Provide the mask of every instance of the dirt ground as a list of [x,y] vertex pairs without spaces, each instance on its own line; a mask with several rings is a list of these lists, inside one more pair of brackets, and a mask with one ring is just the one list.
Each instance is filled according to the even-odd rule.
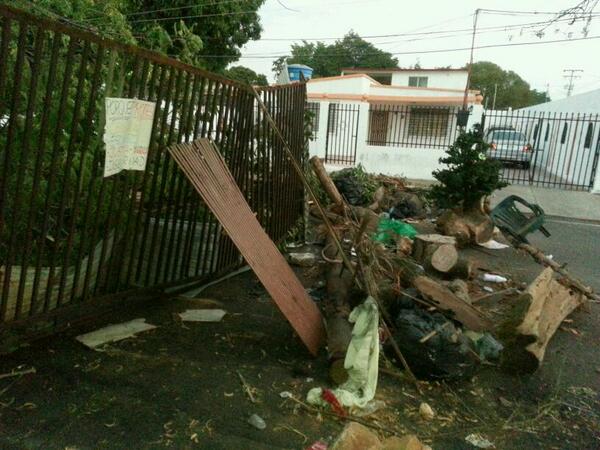
[[[293,400],[280,397],[282,390],[291,392],[302,401],[310,387],[327,386],[327,361],[324,351],[317,359],[311,358],[250,271],[204,291],[201,296],[221,302],[228,314],[221,323],[181,323],[174,314],[205,303],[178,298],[121,310],[109,319],[87,324],[83,330],[73,330],[73,333],[37,342],[6,357],[0,363],[0,374],[20,368],[36,367],[36,374],[0,379],[0,446],[3,449],[305,449],[316,440],[331,442],[344,425],[344,421],[305,409]],[[481,433],[499,449],[600,449],[599,359],[586,356],[596,351],[597,331],[587,329],[598,321],[599,304],[573,314],[571,322],[555,336],[543,368],[531,377],[519,378],[502,373],[496,366],[482,366],[473,380],[424,383],[420,394],[410,382],[381,372],[376,399],[385,401],[386,407],[363,419],[380,428],[379,435],[414,433],[436,450],[474,449],[464,440],[470,433]],[[75,331],[91,331],[106,324],[142,317],[159,328],[106,347],[103,352],[92,351],[74,340]],[[519,281],[529,282],[540,269],[529,258],[510,249],[496,252],[473,250],[492,269],[511,272]],[[429,403],[437,415],[426,423],[417,414],[421,402]],[[266,430],[257,430],[247,423],[248,416],[256,413],[266,421]],[[588,331],[595,337],[592,341],[586,340]],[[254,402],[240,380],[243,378]]]

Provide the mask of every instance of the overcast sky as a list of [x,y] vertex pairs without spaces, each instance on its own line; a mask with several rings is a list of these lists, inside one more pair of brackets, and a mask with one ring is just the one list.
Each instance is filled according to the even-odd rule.
[[[267,0],[260,12],[263,27],[262,40],[250,42],[243,50],[243,58],[238,62],[268,76],[272,80],[271,64],[275,56],[289,53],[290,44],[295,41],[272,41],[267,39],[291,38],[299,42],[303,38],[330,38],[341,37],[351,29],[362,36],[410,33],[434,33],[367,39],[379,48],[394,53],[470,47],[471,35],[466,29],[472,28],[474,10],[478,8],[507,10],[549,12],[561,10],[579,2],[579,0],[454,0],[421,0],[417,1],[385,0]],[[475,50],[475,61],[487,60],[518,73],[537,90],[548,90],[553,100],[566,96],[564,69],[584,69],[575,83],[574,94],[600,88],[600,38],[579,41]],[[565,39],[570,37],[574,39],[582,38],[584,24],[580,22],[570,26],[564,21],[546,28],[544,37],[540,38],[535,35],[543,26],[531,25],[553,17],[546,14],[530,15],[510,15],[482,12],[479,17],[476,46]],[[452,52],[397,55],[400,67],[409,67],[418,62],[424,68],[450,65],[457,68],[468,62],[469,50]],[[596,16],[589,27],[588,37],[600,36],[600,4],[595,10]],[[298,12],[285,9],[280,2],[287,7]],[[266,55],[270,58],[254,58]],[[523,28],[519,24],[530,24]]]

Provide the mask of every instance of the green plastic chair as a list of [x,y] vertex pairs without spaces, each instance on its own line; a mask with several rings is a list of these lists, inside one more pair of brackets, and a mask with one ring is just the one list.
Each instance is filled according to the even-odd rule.
[[[538,230],[543,233],[546,237],[550,237],[549,231],[543,226],[545,222],[545,214],[542,208],[536,204],[531,204],[519,196],[511,195],[500,202],[492,211],[490,215],[496,226],[520,242],[529,243],[526,236],[531,233]],[[531,215],[526,215],[517,207],[517,203],[522,205],[531,210]]]

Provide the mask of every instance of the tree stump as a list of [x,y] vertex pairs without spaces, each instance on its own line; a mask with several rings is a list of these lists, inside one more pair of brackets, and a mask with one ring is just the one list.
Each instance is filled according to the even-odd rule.
[[474,209],[465,212],[458,210],[449,210],[442,214],[437,220],[436,224],[438,229],[443,235],[455,237],[459,246],[465,246],[472,243],[479,244],[489,241],[493,236],[494,228],[494,224],[490,217],[479,210]]

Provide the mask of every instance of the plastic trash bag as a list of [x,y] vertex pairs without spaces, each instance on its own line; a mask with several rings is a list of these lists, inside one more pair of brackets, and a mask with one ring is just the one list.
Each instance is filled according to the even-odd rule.
[[393,244],[397,238],[401,236],[407,237],[413,239],[418,233],[416,229],[411,225],[398,220],[386,218],[382,218],[379,222],[377,232],[373,238],[376,242],[380,242],[384,244]]
[[[337,389],[332,391],[342,405],[348,407],[356,407],[363,408],[374,398],[377,386],[379,357],[379,314],[377,306],[373,298],[369,296],[364,302],[353,310],[349,317],[349,321],[354,324],[351,341],[346,354],[344,366],[348,372],[348,380]],[[322,399],[322,388],[314,388],[307,393],[307,401],[312,404],[324,405],[328,404]]]

